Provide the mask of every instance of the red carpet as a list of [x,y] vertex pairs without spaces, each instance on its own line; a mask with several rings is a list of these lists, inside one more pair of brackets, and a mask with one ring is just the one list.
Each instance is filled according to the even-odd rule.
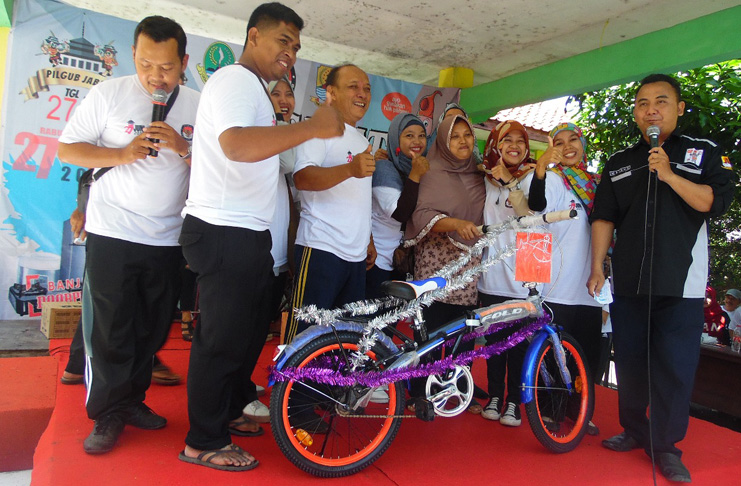
[[[467,413],[451,419],[438,418],[429,424],[412,418],[405,420],[394,443],[376,463],[359,474],[339,481],[360,485],[476,484],[567,485],[648,485],[652,482],[650,461],[642,450],[617,454],[600,447],[600,441],[621,431],[617,418],[617,393],[597,386],[597,407],[594,420],[601,428],[601,437],[587,437],[574,452],[555,456],[539,444],[525,422],[520,428],[508,428]],[[89,456],[82,451],[82,442],[93,427],[84,410],[85,390],[83,386],[57,386],[56,408],[35,453],[32,482],[34,486],[165,484],[171,485],[318,484],[324,480],[304,474],[282,456],[267,426],[266,434],[257,438],[234,438],[235,442],[255,455],[261,463],[255,470],[239,473],[223,472],[183,463],[177,459],[188,427],[185,386],[165,387],[153,385],[148,394],[147,404],[169,419],[168,427],[158,431],[146,431],[127,427],[113,452],[100,456]],[[685,451],[684,459],[696,485],[740,484],[741,474],[741,434],[692,418],[688,436],[679,446]],[[189,345],[180,339],[175,327],[160,357],[177,372],[186,376]],[[275,340],[267,345],[261,357],[259,383],[265,383],[265,370],[275,345]],[[67,358],[64,341],[52,341],[52,352],[57,345],[60,375]],[[477,362],[473,374],[481,378],[484,362]],[[665,480],[657,473],[659,485],[673,484]]]
[[0,472],[31,469],[34,450],[51,417],[55,404],[57,369],[57,359],[50,357],[0,358],[0,439]]

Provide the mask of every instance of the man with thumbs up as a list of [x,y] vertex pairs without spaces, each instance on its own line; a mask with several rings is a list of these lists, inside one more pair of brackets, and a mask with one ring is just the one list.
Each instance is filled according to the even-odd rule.
[[[371,98],[371,88],[368,75],[355,65],[342,65],[332,69],[327,78],[327,103],[339,111],[345,123],[345,130],[342,136],[324,140],[316,139],[305,142],[297,148],[294,178],[302,209],[295,245],[296,277],[294,283],[293,308],[313,304],[321,308],[329,309],[364,298],[366,268],[373,266],[376,254],[371,235],[372,176],[375,169],[375,161],[368,141],[355,127],[368,110]],[[308,324],[297,321],[292,312],[283,341],[290,342],[296,334],[306,328]]]

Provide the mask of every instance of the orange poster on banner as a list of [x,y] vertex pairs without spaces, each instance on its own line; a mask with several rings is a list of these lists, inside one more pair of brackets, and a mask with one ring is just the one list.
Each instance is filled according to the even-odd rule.
[[517,251],[516,255],[515,280],[522,282],[549,283],[551,278],[552,236],[550,233],[542,233],[518,232],[516,238]]

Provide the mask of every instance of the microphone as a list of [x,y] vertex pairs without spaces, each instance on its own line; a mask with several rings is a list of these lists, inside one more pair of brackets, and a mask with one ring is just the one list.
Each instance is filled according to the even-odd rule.
[[[167,94],[165,90],[161,89],[156,89],[152,95],[153,110],[152,113],[152,122],[160,121],[164,121],[166,114],[165,116],[167,98]],[[154,157],[158,157],[158,151],[154,149],[150,149],[149,156]],[[149,139],[154,143],[158,143],[160,139]]]
[[647,128],[646,134],[649,138],[651,148],[655,148],[659,147],[659,136],[661,131],[659,127],[654,125],[652,125]]

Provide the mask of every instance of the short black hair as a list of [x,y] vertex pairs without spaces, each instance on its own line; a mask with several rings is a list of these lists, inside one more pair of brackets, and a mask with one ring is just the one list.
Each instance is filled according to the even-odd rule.
[[278,2],[260,4],[252,13],[247,25],[247,34],[251,28],[265,24],[269,25],[284,22],[287,24],[293,24],[300,32],[304,26],[304,20],[292,9]]
[[656,74],[651,74],[645,77],[641,80],[637,90],[636,91],[636,97],[640,90],[644,85],[649,84],[660,82],[665,82],[671,85],[675,92],[677,96],[677,101],[682,101],[681,91],[681,87],[678,81],[672,76],[664,74],[658,73],[654,73]]
[[337,82],[339,77],[339,73],[342,68],[351,67],[355,67],[359,69],[355,64],[345,63],[346,64],[339,65],[331,68],[327,76],[326,81],[326,86],[333,86],[337,87]]
[[139,35],[144,34],[155,42],[159,43],[164,42],[170,39],[176,39],[178,46],[178,55],[181,61],[184,59],[186,53],[187,39],[184,31],[180,24],[169,18],[161,16],[150,16],[140,21],[136,28],[134,35],[134,47],[136,48]]

